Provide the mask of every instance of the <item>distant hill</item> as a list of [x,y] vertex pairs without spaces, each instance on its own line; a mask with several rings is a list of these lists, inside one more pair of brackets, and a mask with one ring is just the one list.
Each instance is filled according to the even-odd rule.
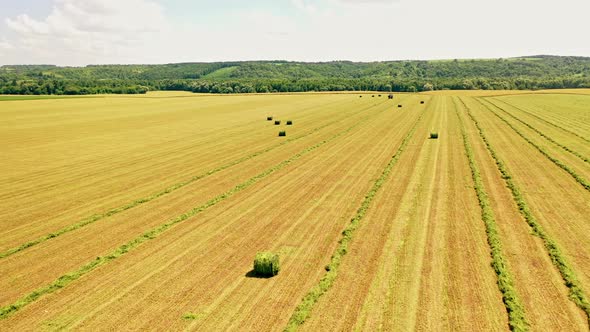
[[99,93],[140,93],[150,90],[181,90],[220,93],[245,92],[353,90],[404,91],[418,91],[434,89],[525,89],[590,87],[590,57],[575,57],[540,55],[495,59],[363,62],[337,61],[325,62],[253,61],[200,63],[184,63],[153,65],[92,65],[84,67],[61,67],[50,65],[13,65],[0,67],[0,94],[76,94]]

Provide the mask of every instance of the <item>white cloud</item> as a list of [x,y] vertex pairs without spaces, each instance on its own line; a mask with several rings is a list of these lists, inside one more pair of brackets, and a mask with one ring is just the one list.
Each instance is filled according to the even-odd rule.
[[150,35],[156,34],[169,28],[161,7],[153,1],[146,0],[56,0],[54,6],[50,14],[46,18],[39,20],[34,19],[25,14],[4,20],[6,24],[18,37],[17,48],[30,52],[34,61],[47,62],[66,64],[81,64],[112,61],[119,62],[123,59],[129,61],[138,56],[135,52],[149,42]]

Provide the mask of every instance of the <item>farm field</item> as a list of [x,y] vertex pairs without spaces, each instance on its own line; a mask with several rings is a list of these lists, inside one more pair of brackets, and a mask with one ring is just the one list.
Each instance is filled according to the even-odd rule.
[[[234,95],[196,95],[188,93],[149,93],[144,96],[111,96],[35,99],[0,97],[0,331],[73,330],[408,331],[502,331],[588,331],[590,325],[590,89],[534,91],[440,91],[416,94],[395,94],[393,101],[377,93],[346,93]],[[252,261],[260,250],[279,253],[281,270],[274,278],[258,278],[252,272]]]

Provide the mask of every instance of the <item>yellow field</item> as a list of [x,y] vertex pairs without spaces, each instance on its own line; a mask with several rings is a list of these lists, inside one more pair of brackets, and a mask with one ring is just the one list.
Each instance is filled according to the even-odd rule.
[[[590,329],[590,90],[553,90],[549,91],[441,91],[419,94],[396,94],[393,100],[359,93],[256,95],[197,95],[186,93],[153,93],[143,96],[101,96],[90,98],[0,101],[0,265],[0,331],[43,330],[289,330],[324,331],[489,330],[582,331]],[[280,253],[281,273],[267,280],[251,274],[253,259],[259,250]],[[439,139],[429,139],[430,132],[438,132]]]

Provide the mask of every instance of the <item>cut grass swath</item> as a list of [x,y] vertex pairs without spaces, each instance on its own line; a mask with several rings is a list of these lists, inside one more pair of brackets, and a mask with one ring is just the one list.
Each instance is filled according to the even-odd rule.
[[[137,199],[120,207],[114,208],[103,213],[93,215],[83,219],[76,223],[30,241],[0,253],[0,260],[49,240],[79,229],[98,221],[112,216],[156,199],[188,185],[192,183],[256,157],[280,147],[291,142],[295,141],[313,134],[325,128],[341,121],[343,119],[337,119],[321,126],[317,127],[306,133],[283,141],[282,142],[244,157],[235,160],[229,163],[196,176],[194,176],[182,182],[174,184],[160,191],[145,197]],[[364,112],[374,107],[369,106],[362,109],[360,112]]]
[[497,284],[503,298],[503,302],[507,311],[509,324],[512,331],[524,331],[528,330],[529,325],[526,319],[526,315],[524,307],[515,289],[512,273],[509,271],[507,263],[502,250],[502,243],[498,232],[494,213],[487,194],[485,191],[483,181],[474,157],[472,149],[465,131],[463,119],[458,110],[454,98],[455,108],[455,113],[459,119],[464,147],[471,171],[472,178],[474,182],[474,188],[481,210],[481,218],[484,223],[492,261],[491,265],[497,277]]
[[130,241],[124,244],[105,256],[101,256],[77,269],[58,278],[49,284],[34,291],[20,298],[13,303],[0,308],[0,319],[4,319],[11,315],[45,295],[50,294],[70,284],[81,277],[137,248],[142,244],[158,237],[169,229],[186,220],[248,188],[257,183],[266,177],[286,167],[306,155],[316,150],[322,146],[348,133],[369,119],[373,115],[371,114],[364,117],[348,128],[300,152],[225,192],[211,199],[205,203],[190,210],[175,218],[169,220],[165,223],[150,230]]
[[310,315],[313,308],[318,299],[330,289],[336,279],[342,258],[346,255],[348,249],[348,245],[352,239],[355,232],[366,214],[373,199],[388,177],[414,133],[425,112],[422,112],[412,127],[407,133],[399,147],[385,167],[379,178],[375,181],[363,200],[360,206],[348,225],[342,233],[342,236],[335,251],[332,256],[329,263],[325,268],[326,272],[317,285],[313,286],[311,290],[303,297],[300,303],[295,309],[287,324],[285,331],[294,331],[305,322]]
[[573,269],[566,260],[556,242],[552,239],[549,236],[538,222],[532,213],[524,197],[504,163],[499,157],[489,142],[483,130],[480,125],[461,98],[459,98],[466,110],[468,115],[475,125],[481,138],[490,154],[495,161],[497,168],[500,172],[507,186],[510,190],[514,200],[518,207],[521,214],[532,230],[534,235],[539,237],[542,241],[553,264],[559,272],[565,285],[569,291],[569,297],[586,315],[589,325],[590,323],[590,302],[588,302],[587,297],[583,291]]
[[[547,120],[542,117],[531,112],[525,110],[513,104],[508,104],[510,105],[514,108],[524,113],[536,118],[541,121],[561,130],[573,135],[589,143],[590,143],[590,139],[587,138],[566,128]],[[505,103],[507,102],[502,101]]]
[[486,101],[512,118],[518,121],[552,143],[558,146],[564,150],[574,155],[582,160],[587,163],[590,163],[590,159],[589,159],[575,151],[564,145],[556,141],[539,130],[526,122],[515,116],[503,108],[494,103],[490,99],[485,99]]
[[539,151],[543,155],[552,162],[572,176],[582,187],[588,191],[590,191],[590,183],[567,165],[558,159],[552,156],[544,149],[532,141],[516,128],[509,122],[504,118],[487,105],[486,105],[480,100],[476,98],[476,100],[493,114],[506,124],[515,132],[527,142]]

